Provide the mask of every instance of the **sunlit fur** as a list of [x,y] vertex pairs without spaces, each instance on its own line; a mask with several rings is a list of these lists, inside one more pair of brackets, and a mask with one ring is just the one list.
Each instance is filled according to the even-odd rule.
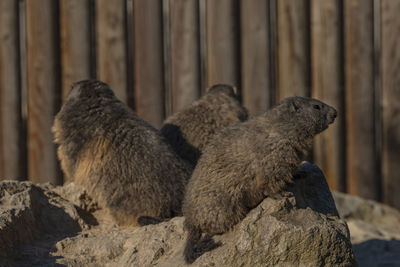
[[107,208],[118,224],[136,225],[139,216],[151,216],[166,218],[181,214],[181,204],[183,199],[184,189],[191,172],[158,131],[149,124],[140,118],[128,107],[117,99],[106,83],[94,80],[75,83],[65,103],[56,117],[54,122],[53,131],[58,149],[58,156],[61,162],[61,167],[68,179],[84,186],[90,195],[98,201],[100,206]]
[[288,184],[293,182],[293,176],[300,166],[303,157],[312,147],[313,137],[328,127],[334,120],[336,116],[336,109],[314,99],[299,97],[292,97],[283,100],[276,106],[262,115],[245,122],[228,126],[217,133],[205,147],[189,182],[185,196],[183,207],[186,228],[190,231],[185,250],[185,257],[188,262],[193,261],[193,248],[199,240],[201,232],[213,235],[226,232],[245,217],[249,210],[255,207],[266,197],[276,195],[283,191]]
[[242,107],[237,99],[233,89],[230,85],[218,84],[210,88],[206,94],[201,98],[193,103],[185,109],[172,115],[166,119],[161,129],[162,134],[166,137],[175,150],[182,158],[195,165],[205,145],[217,131],[231,124],[247,120],[248,115],[246,109]]

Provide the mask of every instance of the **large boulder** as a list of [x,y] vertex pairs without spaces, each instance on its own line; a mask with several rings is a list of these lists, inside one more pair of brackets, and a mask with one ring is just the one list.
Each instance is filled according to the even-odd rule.
[[[191,266],[332,266],[351,266],[355,265],[349,233],[346,223],[339,218],[333,199],[322,173],[315,165],[305,163],[289,193],[278,199],[267,198],[255,208],[230,232],[212,237],[217,247],[202,253]],[[45,189],[38,187],[50,203],[52,198],[70,199],[71,206],[77,209],[86,209],[86,213],[90,211],[95,223],[88,227],[80,226],[82,230],[78,232],[74,229],[65,229],[65,238],[54,239],[46,243],[35,235],[24,241],[35,239],[37,240],[18,248],[14,254],[23,255],[23,259],[14,257],[8,262],[22,264],[27,263],[31,266],[52,266],[58,264],[66,266],[185,266],[183,254],[187,233],[183,228],[184,217],[177,217],[163,223],[137,228],[121,227],[109,220],[106,213],[95,206],[85,194],[83,189],[71,184],[67,186]],[[78,212],[72,221],[78,222],[82,212]],[[66,217],[61,216],[66,222],[71,221]],[[32,229],[38,229],[34,223]],[[37,253],[41,249],[44,253]]]
[[[284,265],[303,266],[351,266],[355,264],[349,233],[346,223],[339,218],[334,202],[322,173],[315,165],[305,163],[294,186],[290,189],[293,194],[279,199],[266,198],[262,203],[251,211],[232,231],[220,236],[214,236],[215,244],[219,242],[220,246],[201,255],[192,265],[197,266],[280,266]],[[184,218],[176,218],[168,222],[157,225],[148,226],[137,230],[135,236],[128,240],[129,247],[115,266],[183,266],[184,262],[182,257],[186,235],[182,228]]]

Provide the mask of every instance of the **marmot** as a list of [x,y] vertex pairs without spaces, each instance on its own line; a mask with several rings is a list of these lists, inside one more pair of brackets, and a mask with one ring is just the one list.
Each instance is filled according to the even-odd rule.
[[247,111],[238,101],[232,87],[224,84],[218,84],[211,87],[205,95],[193,103],[185,109],[172,115],[165,120],[161,129],[161,133],[165,136],[177,153],[185,160],[189,162],[194,166],[196,164],[204,146],[215,133],[220,129],[237,122],[241,122],[247,120],[248,116]]
[[73,84],[71,91],[60,111],[56,116],[52,129],[58,149],[57,153],[60,160],[62,169],[67,177],[84,187],[92,197],[97,200],[100,206],[107,208],[118,224],[125,225],[137,225],[139,217],[153,216],[159,218],[167,218],[181,214],[181,208],[185,187],[191,172],[158,131],[149,124],[140,118],[127,106],[117,99],[107,84],[96,80],[85,80]]
[[212,235],[225,233],[245,217],[249,210],[256,206],[266,197],[281,193],[287,185],[293,182],[293,176],[300,166],[303,157],[312,147],[312,140],[314,136],[327,128],[329,124],[333,123],[337,113],[335,109],[315,99],[299,97],[291,97],[285,99],[273,108],[262,115],[245,122],[232,125],[220,130],[207,144],[188,183],[183,204],[183,214],[185,218],[185,227],[189,232],[185,250],[185,258],[187,262],[192,262],[196,257],[196,245],[200,239],[203,232]]

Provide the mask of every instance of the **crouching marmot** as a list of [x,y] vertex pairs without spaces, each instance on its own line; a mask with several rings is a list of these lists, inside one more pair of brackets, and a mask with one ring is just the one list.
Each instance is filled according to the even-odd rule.
[[246,109],[242,107],[237,99],[232,87],[224,84],[218,84],[211,87],[203,97],[194,102],[185,109],[172,115],[165,120],[161,129],[161,133],[166,137],[176,152],[185,160],[189,162],[194,166],[200,156],[204,146],[217,131],[231,124],[247,120],[248,115]]
[[185,250],[185,258],[187,262],[191,262],[197,257],[196,246],[203,232],[211,235],[220,234],[229,230],[246,216],[249,211],[260,203],[265,197],[277,194],[284,190],[287,184],[292,183],[294,174],[300,166],[302,158],[312,147],[313,137],[327,128],[329,124],[333,123],[337,113],[335,109],[315,99],[299,97],[291,97],[284,100],[263,115],[253,118],[249,121],[228,126],[217,133],[206,145],[188,184],[183,206],[183,214],[185,218],[185,226],[189,233]]
[[100,206],[107,208],[117,223],[127,225],[137,225],[138,218],[142,216],[152,216],[160,218],[167,218],[181,214],[181,206],[185,186],[190,175],[190,171],[183,162],[157,130],[140,118],[128,107],[117,99],[106,83],[94,80],[85,80],[72,85],[72,89],[64,105],[56,116],[52,130],[55,137],[55,142],[58,146],[58,156],[61,162],[61,167],[68,179],[82,185],[93,198],[97,200]]

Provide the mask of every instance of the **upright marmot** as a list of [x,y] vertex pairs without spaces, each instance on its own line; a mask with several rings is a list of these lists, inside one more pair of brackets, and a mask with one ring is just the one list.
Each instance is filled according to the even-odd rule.
[[231,86],[222,84],[217,84],[210,88],[207,93],[201,98],[193,103],[185,109],[172,115],[165,120],[160,132],[166,137],[174,149],[182,158],[195,165],[202,151],[204,146],[215,133],[220,129],[237,122],[241,122],[247,120],[248,115],[246,109],[240,105]]
[[107,208],[118,224],[136,225],[139,216],[152,216],[160,218],[167,218],[181,214],[181,205],[184,193],[184,189],[190,174],[183,162],[157,130],[140,118],[128,107],[117,99],[106,83],[94,80],[88,80],[73,84],[72,89],[64,105],[56,116],[52,130],[55,136],[55,142],[58,146],[58,156],[61,162],[62,169],[67,177],[75,182],[84,186],[90,195],[97,200],[100,206]]
[[249,211],[260,203],[265,197],[277,194],[284,190],[287,184],[292,183],[294,174],[300,166],[302,158],[312,147],[313,137],[327,128],[334,120],[337,114],[334,108],[314,99],[299,97],[291,97],[284,100],[267,112],[246,122],[235,124],[227,127],[218,132],[205,147],[188,184],[183,205],[183,214],[185,218],[185,226],[189,233],[185,251],[185,259],[191,263],[196,257],[196,245],[200,239],[202,232],[212,235],[224,233],[244,218]]

